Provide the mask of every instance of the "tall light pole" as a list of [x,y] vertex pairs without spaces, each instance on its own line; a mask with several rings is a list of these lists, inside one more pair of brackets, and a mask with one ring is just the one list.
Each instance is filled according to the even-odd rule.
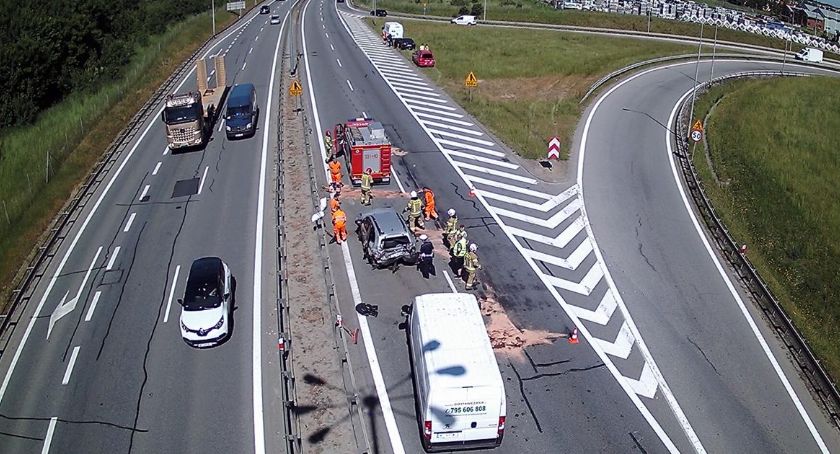
[[215,15],[215,0],[211,0],[211,12],[212,32],[213,36],[217,35],[216,34]]
[[691,111],[689,121],[693,123],[694,117],[693,118],[696,97],[697,85],[699,73],[699,65],[701,53],[702,45],[703,34],[704,22],[701,22],[700,39],[698,45],[698,53],[695,71],[694,84],[694,89],[692,92]]
[[483,17],[483,21],[487,22],[486,21],[487,5],[487,0],[484,0]]

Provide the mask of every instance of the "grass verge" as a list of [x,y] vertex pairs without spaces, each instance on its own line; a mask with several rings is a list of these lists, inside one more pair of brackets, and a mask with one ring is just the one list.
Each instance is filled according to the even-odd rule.
[[[553,31],[458,27],[423,21],[403,21],[407,34],[418,43],[428,43],[436,57],[436,67],[424,70],[428,76],[521,156],[532,159],[545,157],[547,140],[552,136],[560,136],[563,159],[567,159],[575,128],[582,110],[579,101],[594,81],[610,72],[630,64],[659,56],[690,53],[692,48],[684,45],[620,37],[603,37]],[[479,80],[479,86],[473,92],[471,102],[464,86],[465,77],[472,70]],[[383,20],[368,19],[368,23],[377,31]]]
[[[556,10],[546,3],[533,0],[487,0],[487,20],[525,22],[638,31],[648,31],[648,20],[647,16],[618,14],[601,12],[568,10]],[[429,2],[417,2],[413,0],[376,0],[376,7],[391,11],[423,15],[451,17],[456,16],[460,7],[441,0]],[[717,40],[737,42],[780,49],[784,49],[785,41],[751,33],[721,28],[717,28]],[[694,37],[700,36],[701,24],[656,18],[650,18],[650,32]],[[360,7],[370,9],[372,5],[373,0],[354,0]],[[714,27],[704,27],[704,38],[712,38],[714,34]],[[793,50],[798,51],[802,46],[794,44]]]
[[[105,85],[94,93],[77,93],[42,113],[34,124],[2,131],[0,138],[0,243],[0,302],[8,301],[19,268],[33,252],[33,247],[76,187],[84,178],[114,138],[171,73],[210,36],[211,24],[210,14],[201,14],[174,25],[164,33],[149,39],[148,44],[138,49],[121,79]],[[236,16],[222,12],[216,15],[217,30],[234,21]]]
[[712,109],[706,127],[709,156],[698,146],[693,159],[714,207],[738,242],[748,244],[750,259],[831,375],[840,378],[840,228],[840,151],[837,147],[837,133],[840,129],[837,107],[840,103],[840,80],[822,78],[739,81],[717,87],[698,99],[697,112],[704,116]]

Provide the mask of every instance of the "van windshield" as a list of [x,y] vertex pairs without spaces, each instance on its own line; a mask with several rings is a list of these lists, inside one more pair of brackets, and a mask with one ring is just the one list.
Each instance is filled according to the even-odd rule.
[[250,109],[246,106],[241,106],[239,107],[229,107],[227,110],[227,115],[230,117],[241,118],[250,116]]

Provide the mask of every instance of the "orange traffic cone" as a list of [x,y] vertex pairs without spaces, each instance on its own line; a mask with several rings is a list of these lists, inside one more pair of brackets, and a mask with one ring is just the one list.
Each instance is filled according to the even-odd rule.
[[572,332],[569,334],[568,339],[568,343],[573,344],[577,344],[580,342],[578,336],[578,329],[574,328]]

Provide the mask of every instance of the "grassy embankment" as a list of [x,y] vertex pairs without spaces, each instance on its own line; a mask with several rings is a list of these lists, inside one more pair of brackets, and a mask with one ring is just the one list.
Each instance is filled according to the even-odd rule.
[[[163,34],[149,38],[148,44],[138,49],[122,79],[107,84],[93,93],[73,94],[59,104],[43,112],[34,124],[0,132],[0,272],[0,307],[8,300],[16,274],[51,221],[75,188],[84,178],[114,138],[167,77],[211,35],[210,14],[200,14],[175,25]],[[217,30],[235,20],[237,16],[217,10]]]
[[697,111],[702,117],[714,105],[705,129],[716,179],[711,172],[702,147],[698,146],[694,156],[694,161],[716,210],[739,243],[746,243],[749,249],[748,256],[833,377],[840,378],[840,203],[840,150],[837,145],[840,117],[836,114],[840,101],[840,79],[803,78],[735,82],[715,89],[698,99]]
[[[635,39],[606,37],[548,31],[465,27],[420,21],[403,21],[406,35],[411,37],[418,43],[428,43],[435,55],[437,67],[424,70],[426,74],[515,151],[527,158],[540,158],[545,156],[548,137],[558,135],[561,139],[564,160],[568,156],[573,134],[582,110],[579,101],[593,82],[607,73],[635,62],[666,55],[690,53],[692,48],[677,44]],[[463,80],[471,70],[480,81],[469,102]],[[369,20],[376,30],[384,20]]]
[[[648,20],[647,16],[617,14],[600,12],[569,10],[556,10],[546,3],[534,0],[487,0],[487,20],[526,22],[639,31],[648,31]],[[425,14],[432,16],[456,17],[460,7],[443,0],[416,3],[414,0],[376,0],[376,7],[392,11],[423,15],[425,6]],[[717,38],[722,41],[730,41],[782,49],[786,46],[784,41],[755,34],[718,27]],[[655,18],[650,20],[650,32],[695,37],[700,35],[700,24]],[[714,27],[708,26],[704,28],[704,38],[712,39],[714,35]],[[370,8],[373,0],[354,0],[361,8]],[[477,0],[463,0],[471,9],[471,2]],[[793,50],[798,51],[802,46],[794,45]]]

